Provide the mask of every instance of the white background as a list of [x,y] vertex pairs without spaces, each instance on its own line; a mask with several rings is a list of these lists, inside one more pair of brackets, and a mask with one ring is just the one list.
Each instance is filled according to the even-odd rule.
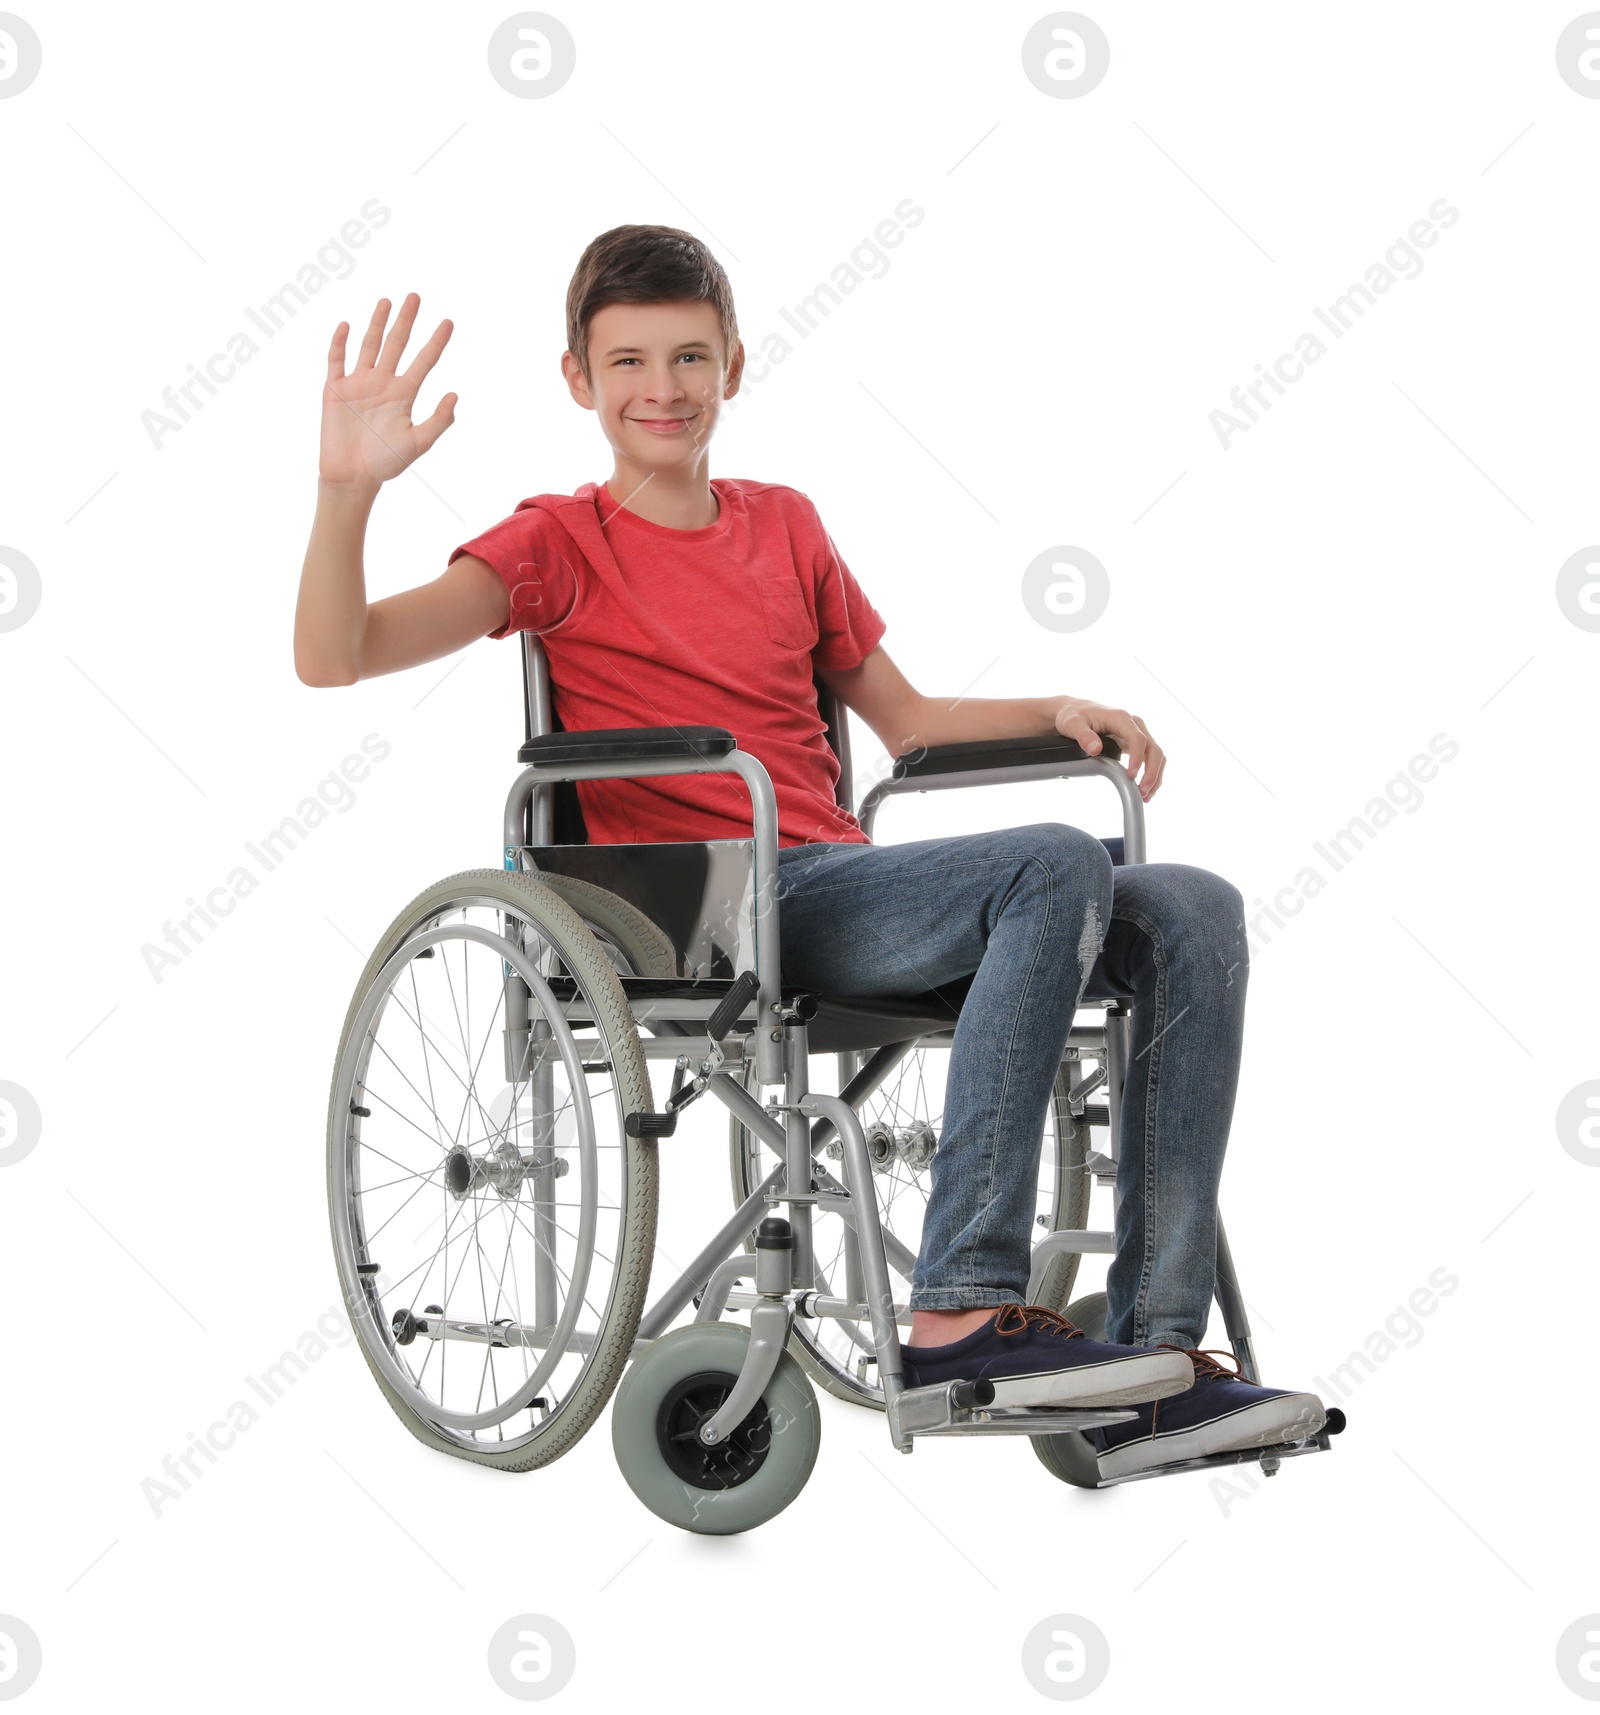
[[[31,1708],[102,1708],[138,1689],[176,1706],[499,1709],[484,1650],[507,1617],[549,1613],[577,1642],[568,1703],[698,1711],[748,1697],[1015,1709],[1044,1704],[1020,1669],[1022,1638],[1051,1613],[1087,1615],[1111,1644],[1102,1706],[1567,1708],[1555,1640],[1600,1603],[1594,1552],[1594,1248],[1600,1174],[1559,1147],[1556,1104],[1594,1076],[1594,634],[1556,603],[1557,567],[1597,539],[1594,189],[1600,116],[1555,70],[1570,6],[1089,4],[1112,45],[1107,78],[1082,99],[1049,99],[1022,75],[1021,41],[1042,7],[560,4],[578,69],[548,100],[515,100],[486,70],[501,7],[24,5],[45,49],[38,82],[0,107],[5,251],[0,540],[40,568],[39,612],[0,640],[6,919],[0,1072],[40,1103],[42,1142],[0,1175],[0,1286],[4,1295],[0,1604],[43,1640]],[[880,1418],[829,1399],[811,1485],[770,1525],[731,1540],[682,1535],[640,1507],[612,1462],[608,1418],[559,1463],[516,1480],[425,1452],[392,1417],[351,1344],[331,1352],[159,1518],[140,1486],[338,1300],[322,1187],[326,1083],[350,990],[383,926],[430,880],[499,859],[498,822],[521,730],[514,644],[346,689],[308,690],[291,667],[292,608],[314,500],[319,392],[330,329],[410,290],[458,330],[419,404],[460,393],[457,425],[377,506],[367,554],[371,596],[419,584],[523,496],[604,477],[608,449],[559,381],[564,289],[582,245],[614,223],[660,220],[703,235],[727,265],[752,345],[908,196],[927,217],[870,279],[728,416],[712,470],[804,489],[887,622],[890,654],[930,694],[1089,694],[1141,713],[1172,759],[1149,816],[1150,857],[1206,865],[1269,900],[1439,732],[1461,747],[1424,794],[1254,956],[1246,1056],[1223,1199],[1268,1382],[1311,1386],[1442,1267],[1461,1284],[1349,1397],[1344,1438],[1230,1505],[1199,1475],[1086,1494],[1055,1482],[1021,1441],[927,1443],[896,1457]],[[393,754],[189,959],[154,982],[140,953],[372,732]],[[158,451],[140,421],[374,196],[393,212],[355,261]],[[1443,196],[1460,219],[1259,423],[1223,450],[1208,420]],[[1111,794],[1085,784],[901,799],[878,822],[884,841],[1055,817],[1114,832]],[[1048,632],[1022,606],[1022,569],[1061,543],[1092,551],[1110,572],[1110,609],[1085,633]],[[663,1152],[665,1243],[727,1208],[724,1132],[709,1103]]]

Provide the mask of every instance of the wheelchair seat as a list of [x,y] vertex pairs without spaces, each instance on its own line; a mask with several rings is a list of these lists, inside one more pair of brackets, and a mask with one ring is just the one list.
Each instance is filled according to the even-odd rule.
[[[830,995],[785,984],[781,992],[785,1005],[806,1021],[810,1050],[820,1053],[873,1049],[954,1028],[973,978],[968,976],[912,997],[865,997]],[[710,996],[726,991],[730,983],[716,979],[696,985],[658,985],[663,988],[690,989]],[[646,986],[645,980],[622,978],[622,984],[630,998]]]

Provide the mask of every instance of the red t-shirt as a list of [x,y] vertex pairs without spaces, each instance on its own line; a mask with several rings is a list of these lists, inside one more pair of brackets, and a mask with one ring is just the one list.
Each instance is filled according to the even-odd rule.
[[[567,731],[697,724],[722,727],[765,766],[776,789],[780,846],[817,841],[866,842],[858,821],[836,802],[838,764],[826,740],[812,677],[813,665],[842,671],[858,665],[879,643],[887,627],[837,553],[807,495],[781,485],[712,478],[720,513],[715,523],[695,530],[665,527],[618,506],[604,486],[587,483],[573,495],[540,495],[521,501],[512,515],[450,555],[471,554],[493,567],[508,588],[511,619],[493,638],[529,629],[539,635],[548,657],[555,710]],[[578,795],[593,843],[750,838],[752,829],[749,793],[737,774],[703,774],[578,782]]]

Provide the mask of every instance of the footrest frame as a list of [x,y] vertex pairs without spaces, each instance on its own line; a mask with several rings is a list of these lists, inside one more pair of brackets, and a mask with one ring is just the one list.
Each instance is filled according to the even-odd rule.
[[888,1403],[893,1425],[908,1436],[982,1434],[1049,1434],[1087,1430],[1133,1420],[1136,1412],[1121,1407],[1071,1408],[1055,1406],[1004,1406],[966,1401],[974,1385],[960,1381],[903,1390]]
[[1143,1479],[1185,1472],[1260,1463],[1264,1475],[1274,1475],[1281,1459],[1330,1450],[1330,1431],[1326,1427],[1316,1435],[1292,1442],[1251,1449],[1240,1449],[1162,1465],[1147,1470],[1101,1479],[1095,1487],[1103,1489]]

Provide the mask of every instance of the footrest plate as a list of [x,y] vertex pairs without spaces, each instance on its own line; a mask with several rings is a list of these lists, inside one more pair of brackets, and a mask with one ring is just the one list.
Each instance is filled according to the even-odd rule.
[[1329,1432],[1325,1429],[1316,1435],[1298,1441],[1256,1448],[1235,1450],[1162,1465],[1149,1469],[1101,1479],[1096,1486],[1102,1489],[1138,1480],[1183,1472],[1259,1463],[1268,1464],[1267,1475],[1276,1470],[1276,1462],[1289,1457],[1330,1450]]
[[901,1431],[909,1435],[1014,1434],[1038,1435],[1088,1430],[1132,1420],[1136,1414],[1132,1409],[1110,1407],[1070,1408],[1055,1406],[1008,1406],[959,1403],[958,1394],[964,1384],[950,1383],[905,1390],[887,1408]]

